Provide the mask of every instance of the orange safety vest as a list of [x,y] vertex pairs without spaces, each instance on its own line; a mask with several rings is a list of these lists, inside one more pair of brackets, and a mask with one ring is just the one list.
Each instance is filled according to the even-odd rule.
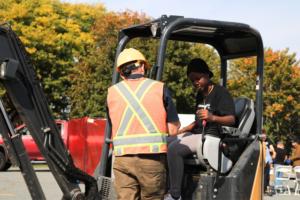
[[114,155],[119,156],[129,154],[143,154],[166,153],[167,149],[166,137],[167,135],[167,125],[166,120],[167,114],[163,102],[163,90],[164,84],[160,82],[145,78],[141,78],[137,79],[131,79],[123,81],[109,88],[107,99],[109,111],[109,115],[112,123],[112,128],[114,151]]

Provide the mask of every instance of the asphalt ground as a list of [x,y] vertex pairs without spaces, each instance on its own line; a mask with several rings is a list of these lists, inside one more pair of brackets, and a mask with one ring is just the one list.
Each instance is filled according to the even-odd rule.
[[[0,172],[0,200],[30,200],[32,199],[29,193],[23,177],[20,172],[19,168],[11,168],[5,172]],[[47,200],[59,200],[62,198],[63,194],[49,169],[50,168],[35,168],[36,173]],[[79,184],[82,191],[84,191],[84,184]]]
[[[18,168],[11,168],[5,172],[0,172],[0,200],[31,200],[31,197],[27,189],[26,185],[22,176]],[[38,167],[40,168],[35,167],[35,170],[47,200],[60,200],[63,195],[52,174],[49,169],[42,166]],[[282,195],[264,196],[264,200],[300,200],[300,195],[296,196],[294,194],[292,191],[291,195]],[[289,183],[290,188],[294,188],[294,180],[290,180]],[[84,184],[79,184],[82,191],[84,191]],[[272,180],[269,185],[275,185]]]
[[[291,191],[291,195],[282,195],[284,194],[275,195],[274,190],[273,191],[273,195],[271,196],[264,196],[264,200],[300,200],[300,195],[294,195],[294,191]],[[289,180],[288,184],[290,189],[292,188],[293,189],[295,185],[294,179],[290,180]],[[274,182],[272,181],[270,181],[270,186],[274,186]],[[285,184],[284,187],[286,188]]]

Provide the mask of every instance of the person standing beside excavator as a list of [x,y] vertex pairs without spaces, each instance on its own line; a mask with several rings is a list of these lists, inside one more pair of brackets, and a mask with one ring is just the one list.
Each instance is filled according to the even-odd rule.
[[177,136],[180,125],[179,118],[175,106],[168,89],[163,83],[146,78],[146,70],[152,69],[141,52],[131,48],[121,52],[117,60],[117,70],[124,81],[116,84],[108,89],[107,106],[108,121],[112,129],[115,160],[113,166],[113,170],[115,177],[114,184],[118,195],[117,200],[132,200],[139,199],[146,200],[155,199],[160,200],[164,197],[166,177],[164,163],[164,156],[167,152],[167,147],[166,138],[168,133],[171,136]]
[[[292,140],[293,152],[293,156],[288,159],[293,162],[293,167],[300,166],[300,139],[296,137],[293,137]],[[296,172],[295,175],[299,180],[300,178],[300,173],[298,172]],[[297,183],[295,183],[294,190],[296,193],[296,187]]]

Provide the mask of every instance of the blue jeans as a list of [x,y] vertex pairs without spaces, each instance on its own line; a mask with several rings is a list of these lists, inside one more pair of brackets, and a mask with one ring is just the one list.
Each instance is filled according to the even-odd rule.
[[275,164],[274,167],[274,181],[275,179],[274,183],[275,181],[275,186],[282,185],[283,185],[283,181],[282,180],[278,180],[275,178],[282,178],[283,172],[276,172],[276,168],[281,165],[277,164]]

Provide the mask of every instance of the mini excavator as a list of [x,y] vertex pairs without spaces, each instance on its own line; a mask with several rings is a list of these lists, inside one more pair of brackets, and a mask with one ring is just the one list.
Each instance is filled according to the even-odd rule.
[[[140,37],[159,40],[158,54],[156,64],[150,70],[149,78],[161,81],[163,75],[167,44],[169,40],[208,44],[215,48],[221,59],[220,86],[227,87],[227,60],[253,56],[257,56],[256,96],[255,103],[249,98],[241,97],[234,100],[235,108],[236,125],[231,127],[223,127],[222,137],[218,138],[207,135],[204,140],[199,139],[196,153],[188,156],[184,159],[185,167],[182,188],[182,199],[200,200],[212,200],[225,199],[232,200],[247,199],[252,200],[263,199],[263,179],[264,159],[265,155],[261,135],[262,124],[264,51],[261,35],[257,30],[246,24],[229,22],[162,15],[160,18],[142,24],[118,29],[118,45],[115,61],[126,45],[132,39]],[[25,124],[48,165],[50,170],[63,193],[63,200],[89,199],[90,200],[99,199],[115,200],[117,195],[114,185],[114,176],[112,170],[113,156],[110,147],[112,143],[110,127],[106,124],[105,134],[101,160],[96,169],[93,176],[89,175],[75,167],[71,156],[63,142],[53,116],[50,110],[37,75],[24,46],[21,41],[11,28],[8,22],[0,24],[0,80],[3,84],[9,97]],[[32,199],[46,199],[19,134],[16,134],[2,101],[0,101],[1,112],[0,117],[0,131],[6,147],[12,165],[20,168]],[[115,70],[117,66],[115,62],[112,85],[118,83],[120,74]],[[76,180],[85,182],[85,193],[81,191]]]

